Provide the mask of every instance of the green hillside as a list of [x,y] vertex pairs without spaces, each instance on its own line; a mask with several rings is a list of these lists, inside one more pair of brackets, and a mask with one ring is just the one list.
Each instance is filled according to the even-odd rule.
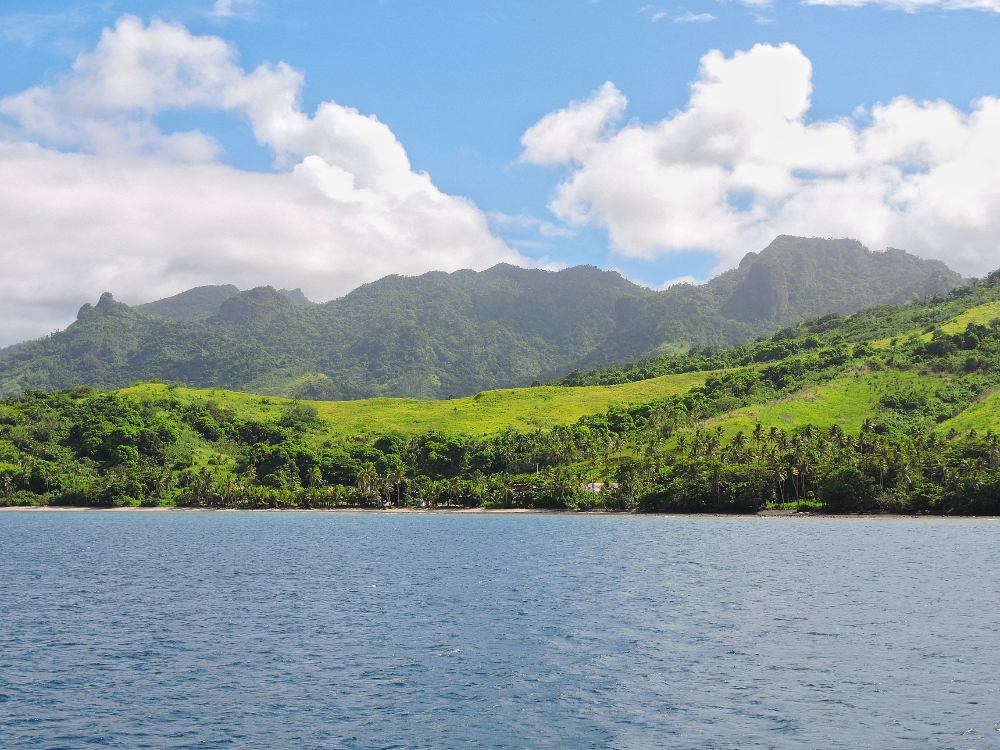
[[136,309],[148,314],[165,319],[178,321],[199,320],[211,317],[217,312],[224,301],[238,294],[240,290],[234,285],[217,285],[196,287],[176,295],[149,303],[137,305]]
[[[137,310],[162,319],[177,321],[188,321],[205,320],[217,314],[227,300],[240,294],[239,288],[234,285],[199,286],[167,298],[135,306]],[[288,298],[294,306],[307,307],[315,305],[306,298],[303,292],[299,288],[292,290],[280,289],[275,293]]]
[[740,267],[701,286],[680,285],[659,293],[637,286],[615,273],[580,266],[555,273],[500,265],[483,272],[432,273],[412,278],[390,276],[323,305],[311,305],[298,289],[291,292],[265,287],[238,293],[234,287],[202,287],[134,309],[105,294],[95,306],[85,305],[72,325],[53,336],[15,348],[0,357],[0,395],[16,394],[24,389],[55,390],[82,384],[114,389],[138,380],[180,381],[196,387],[239,389],[264,394],[331,400],[379,397],[442,398],[547,380],[601,362],[627,361],[654,351],[677,353],[742,344],[809,314],[848,313],[867,306],[935,293],[947,293],[960,279],[937,261],[924,261],[898,250],[872,254],[853,241],[780,237],[760,254],[749,254]]
[[[467,506],[706,512],[755,512],[766,508],[822,511],[966,514],[1000,513],[1000,445],[996,433],[1000,387],[1000,271],[986,279],[922,301],[809,319],[733,349],[696,352],[574,374],[574,384],[487,391],[466,398],[441,400],[385,399],[312,402],[146,381],[111,393],[83,386],[50,393],[29,391],[0,403],[0,500],[6,504],[171,505],[206,507]],[[227,316],[255,315],[253,304],[291,305],[276,293],[230,307]],[[607,385],[578,383],[616,378],[622,382]]]
[[940,434],[949,434],[956,432],[963,434],[973,431],[981,433],[993,432],[1000,435],[1000,393],[993,392],[951,418],[940,423],[936,430]]
[[929,387],[937,384],[938,379],[930,376],[922,376],[915,372],[866,372],[858,371],[820,384],[805,388],[783,398],[737,409],[704,422],[704,428],[708,430],[722,428],[722,437],[729,440],[741,431],[746,435],[750,434],[759,422],[767,431],[774,427],[784,430],[794,430],[809,424],[821,430],[828,430],[835,425],[847,432],[856,433],[865,421],[879,413],[880,397],[893,389],[910,389],[916,386]]
[[262,420],[277,419],[282,411],[298,403],[307,404],[324,423],[321,437],[338,439],[358,436],[372,438],[391,433],[414,435],[435,431],[456,435],[491,435],[509,428],[528,431],[572,424],[585,416],[614,408],[631,407],[685,392],[704,383],[710,373],[694,372],[610,387],[566,388],[552,386],[486,391],[471,397],[443,400],[390,399],[386,398],[334,402],[326,401],[302,402],[230,391],[171,387],[155,383],[143,383],[119,391],[124,396],[141,400],[173,399],[184,406],[210,402],[241,417]]
[[429,273],[415,278],[387,277],[324,305],[302,306],[291,297],[264,286],[226,298],[210,318],[203,320],[165,320],[119,303],[106,293],[96,306],[84,305],[75,323],[62,332],[23,346],[0,360],[0,394],[12,394],[27,388],[50,390],[82,384],[111,388],[146,379],[179,380],[200,387],[223,387],[323,399],[348,399],[376,396],[445,397],[450,394],[467,395],[503,385],[528,384],[550,372],[568,371],[614,329],[617,303],[653,293],[613,273],[581,266],[553,273],[501,265],[484,272]]
[[616,329],[582,364],[587,365],[633,360],[659,352],[672,353],[693,348],[734,346],[801,320],[831,313],[846,314],[880,304],[895,304],[935,294],[946,294],[961,282],[961,277],[938,261],[927,261],[894,248],[881,253],[871,252],[856,241],[780,236],[760,253],[748,253],[737,269],[726,272],[703,286],[681,285],[631,304]]

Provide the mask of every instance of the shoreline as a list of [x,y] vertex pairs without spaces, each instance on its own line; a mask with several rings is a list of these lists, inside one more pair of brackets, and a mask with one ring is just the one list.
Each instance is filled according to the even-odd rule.
[[7,512],[56,513],[200,513],[233,514],[313,514],[318,515],[336,513],[442,515],[549,515],[639,517],[774,519],[882,519],[915,520],[928,519],[951,520],[1000,520],[1000,516],[982,515],[891,514],[887,513],[867,514],[834,514],[773,510],[750,514],[700,513],[644,513],[608,511],[604,510],[586,511],[517,508],[507,509],[460,508],[394,508],[388,509],[366,508],[267,508],[251,509],[227,508],[143,507],[33,506],[0,506],[0,514]]

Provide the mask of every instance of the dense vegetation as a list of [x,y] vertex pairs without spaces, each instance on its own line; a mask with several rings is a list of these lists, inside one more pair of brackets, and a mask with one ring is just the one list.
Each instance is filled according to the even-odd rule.
[[198,320],[211,317],[217,312],[224,301],[240,293],[239,287],[231,285],[222,285],[199,286],[170,297],[145,304],[137,305],[136,309],[154,316],[170,320]]
[[[138,310],[163,319],[179,321],[190,321],[207,319],[217,314],[227,300],[238,295],[241,291],[234,285],[210,285],[193,288],[171,297],[135,306]],[[306,298],[303,292],[299,288],[292,290],[280,289],[275,293],[288,298],[295,306],[308,307],[314,304]]]
[[[669,391],[641,403],[615,405],[547,429],[497,428],[483,435],[388,429],[368,434],[345,434],[327,420],[322,404],[192,391],[179,386],[147,385],[109,393],[83,386],[52,393],[29,391],[0,404],[0,492],[6,504],[175,505],[199,507],[472,506],[630,510],[672,512],[752,512],[771,507],[850,512],[1000,513],[1000,444],[993,430],[1000,418],[980,405],[1000,384],[1000,273],[944,295],[896,307],[882,306],[851,315],[815,318],[729,351],[698,352],[688,357],[707,373],[692,387]],[[955,429],[976,409],[979,428]],[[648,363],[619,369],[623,377],[640,372]],[[684,357],[652,361],[671,367]]]
[[778,360],[825,345],[830,346],[885,340],[922,329],[924,334],[931,333],[936,325],[953,319],[968,309],[992,300],[992,285],[995,277],[991,276],[985,285],[956,287],[946,294],[938,294],[904,305],[881,305],[860,311],[850,316],[830,313],[818,318],[810,318],[746,345],[740,345],[727,349],[712,347],[691,350],[683,355],[663,355],[630,363],[600,366],[585,372],[576,370],[552,382],[566,386],[612,385],[635,382],[677,373],[716,370]]
[[212,317],[202,320],[166,320],[118,303],[106,293],[96,306],[85,305],[69,329],[23,347],[0,359],[0,393],[19,393],[22,389],[51,390],[83,383],[105,388],[122,387],[135,380],[177,380],[201,387],[222,387],[323,399],[350,399],[383,395],[438,397],[471,393],[504,384],[526,384],[543,375],[569,370],[614,328],[616,304],[623,298],[653,294],[613,273],[582,266],[554,273],[502,265],[485,272],[430,273],[416,278],[388,277],[326,304],[304,307],[268,286],[226,298]]
[[759,255],[749,254],[742,265],[702,286],[681,285],[656,293],[594,267],[576,267],[553,273],[501,265],[484,272],[429,273],[416,278],[388,277],[326,304],[311,306],[298,289],[290,293],[265,287],[240,293],[233,287],[202,287],[135,309],[104,295],[95,306],[85,305],[67,330],[0,355],[0,395],[13,395],[25,389],[48,391],[84,384],[117,389],[137,380],[181,381],[199,387],[233,388],[259,393],[334,400],[389,396],[428,398],[470,395],[486,389],[525,385],[596,364],[632,360],[659,351],[683,352],[741,344],[808,315],[834,311],[844,315],[864,307],[949,291],[961,279],[937,261],[924,261],[898,250],[872,254],[855,242],[780,237]]
[[708,347],[729,348],[804,319],[832,313],[847,314],[879,304],[895,304],[936,294],[946,294],[961,283],[961,277],[937,261],[926,261],[896,249],[874,254],[854,240],[830,240],[780,236],[759,254],[749,252],[737,269],[725,272],[704,286],[681,285],[621,306],[617,328],[580,364],[591,365],[633,361],[657,352],[672,353]]

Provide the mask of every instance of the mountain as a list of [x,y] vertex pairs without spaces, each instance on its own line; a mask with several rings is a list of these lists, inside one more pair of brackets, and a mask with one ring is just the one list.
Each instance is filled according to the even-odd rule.
[[136,306],[138,310],[163,319],[179,321],[196,320],[207,318],[215,314],[224,301],[238,294],[240,290],[234,285],[220,285],[216,286],[199,286],[167,298]]
[[322,305],[313,305],[300,293],[265,287],[230,294],[235,287],[203,287],[133,309],[104,294],[96,306],[83,305],[74,324],[53,336],[23,345],[0,356],[0,394],[15,394],[25,389],[50,390],[82,384],[111,388],[149,379],[321,399],[352,399],[376,396],[438,398],[559,377],[575,369],[698,348],[736,345],[777,330],[796,319],[948,292],[962,280],[939,261],[926,261],[897,249],[874,254],[853,240],[802,239],[782,236],[758,254],[749,253],[738,267],[701,286],[679,285],[658,293],[634,284],[616,274],[585,265],[552,272],[500,264],[486,271],[431,272],[417,277],[389,276]]
[[[167,298],[144,304],[137,305],[136,309],[151,315],[168,320],[187,321],[206,319],[216,314],[225,301],[239,294],[240,290],[234,285],[210,285],[197,287]],[[315,304],[307,299],[300,288],[292,290],[281,289],[276,292],[290,299],[296,306],[307,307]]]
[[290,299],[294,305],[301,307],[309,307],[317,304],[307,299],[301,289],[302,288],[296,288],[292,290],[281,289],[277,290],[277,293]]
[[617,329],[585,359],[584,365],[621,362],[662,353],[678,353],[693,348],[734,346],[801,320],[834,312],[844,314],[880,304],[897,304],[911,299],[946,293],[962,283],[962,277],[937,260],[925,260],[897,248],[873,253],[857,241],[780,236],[760,253],[748,252],[737,268],[724,273],[702,286],[678,285],[622,309]]
[[27,344],[0,360],[0,393],[15,393],[27,388],[49,390],[82,383],[116,388],[139,379],[179,380],[192,384],[334,399],[384,395],[431,397],[468,394],[499,385],[526,384],[550,373],[566,372],[614,330],[618,302],[655,294],[613,273],[584,265],[554,273],[502,264],[483,272],[428,273],[417,277],[390,276],[360,287],[342,298],[321,305],[297,306],[294,299],[268,286],[242,292],[223,300],[214,314],[203,320],[166,320],[116,301],[106,293],[95,306],[83,305],[74,324],[56,335]]

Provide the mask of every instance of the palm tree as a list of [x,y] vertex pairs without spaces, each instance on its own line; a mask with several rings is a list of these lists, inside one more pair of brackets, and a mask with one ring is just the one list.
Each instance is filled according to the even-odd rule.
[[406,478],[406,474],[405,469],[401,463],[398,463],[389,470],[388,479],[395,486],[396,492],[396,505],[397,507],[401,505],[401,486]]
[[802,429],[801,434],[808,444],[812,444],[816,440],[818,433],[815,427],[814,428],[812,424],[808,424]]
[[348,492],[347,488],[342,485],[338,484],[333,486],[328,494],[328,508],[331,502],[335,507],[340,505],[342,501],[346,499]]
[[502,499],[504,509],[509,508],[509,503],[512,492],[512,488],[509,480],[509,476],[505,474],[495,474],[490,477],[488,481],[491,495],[495,497],[498,496]]
[[768,433],[768,441],[770,445],[774,446],[778,444],[780,440],[783,436],[783,432],[776,426],[772,426]]
[[788,477],[786,470],[780,463],[777,455],[772,451],[769,456],[771,463],[771,470],[772,478],[775,484],[776,496],[780,501],[780,503],[783,507],[785,503],[784,488],[784,484]]
[[757,456],[761,455],[762,446],[766,439],[762,424],[757,422],[751,434],[751,441],[755,447]]
[[358,489],[363,499],[367,502],[372,502],[379,492],[379,477],[377,472],[373,463],[367,462],[358,473],[357,482]]
[[384,477],[380,476],[378,480],[378,487],[383,509],[390,507],[391,503],[393,485],[388,474]]
[[864,455],[866,443],[865,440],[865,435],[873,433],[874,428],[874,424],[870,418],[866,418],[862,424],[859,436],[859,446],[862,456]]
[[720,441],[719,432],[711,432],[705,436],[704,442],[705,444],[705,455],[710,456],[714,455],[716,449],[719,445]]
[[462,497],[462,492],[463,488],[461,479],[458,477],[454,477],[448,481],[447,490],[449,501],[449,506],[453,500],[457,503],[458,498]]
[[307,499],[307,505],[311,507],[318,504],[318,500],[320,489],[323,483],[322,473],[318,465],[314,464],[308,470],[306,474],[306,483],[308,487],[305,496]]
[[698,457],[702,444],[702,434],[700,428],[696,429],[695,433],[691,440],[689,457],[693,459]]
[[996,469],[997,459],[1000,454],[1000,442],[990,429],[986,434],[985,440],[990,461],[989,465],[989,469],[991,472]]
[[739,431],[733,438],[730,445],[733,449],[733,456],[736,463],[742,463],[741,459],[748,443],[747,439],[742,431]]
[[829,437],[838,448],[843,448],[844,434],[842,429],[839,424],[833,424],[829,429]]

